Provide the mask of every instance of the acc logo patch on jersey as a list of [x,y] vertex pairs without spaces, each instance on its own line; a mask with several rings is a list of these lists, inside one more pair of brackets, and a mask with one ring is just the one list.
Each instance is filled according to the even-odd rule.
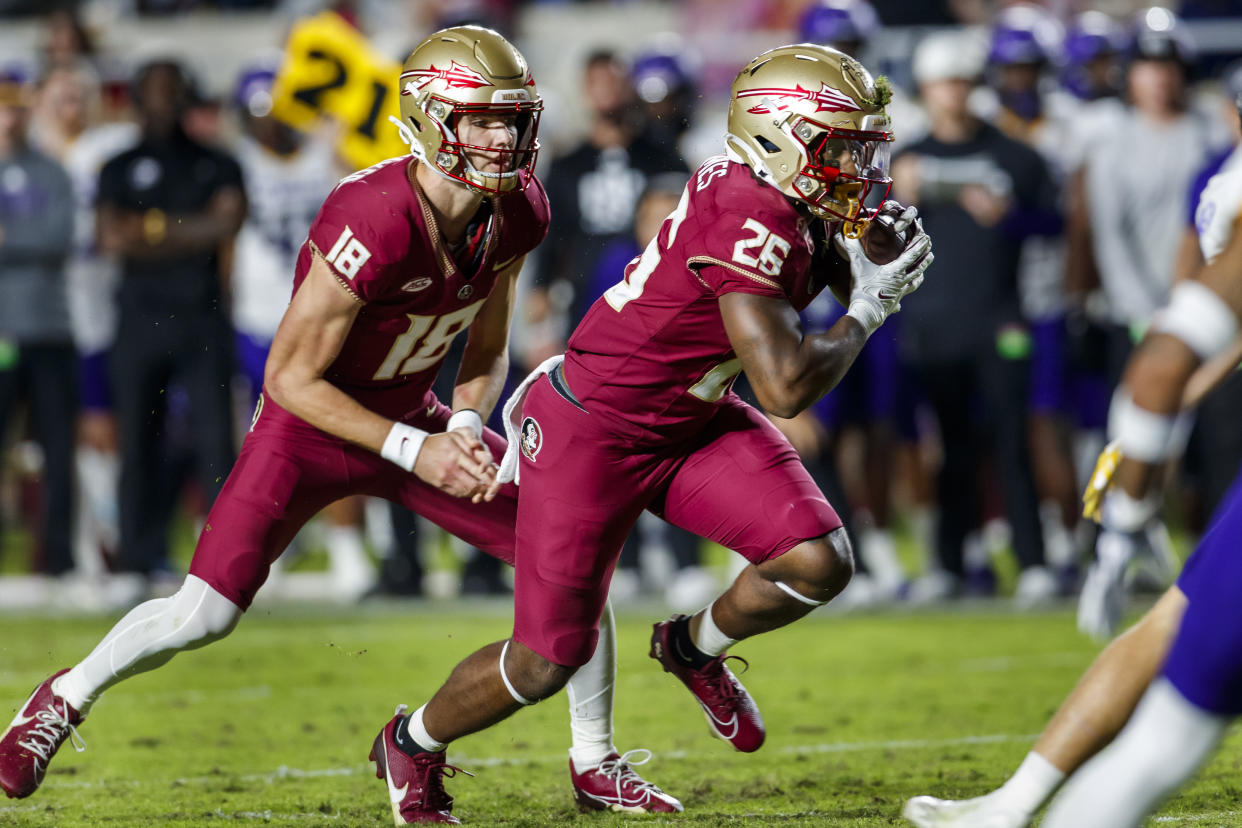
[[521,453],[533,462],[542,447],[542,430],[535,418],[527,416],[522,422],[520,440]]
[[433,284],[433,279],[429,277],[420,277],[408,281],[402,285],[401,290],[405,292],[420,292]]

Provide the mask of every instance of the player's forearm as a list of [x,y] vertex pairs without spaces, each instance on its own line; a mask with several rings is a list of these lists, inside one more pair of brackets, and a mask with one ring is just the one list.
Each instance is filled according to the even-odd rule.
[[269,372],[264,385],[269,395],[283,408],[316,428],[379,454],[394,422],[368,409],[323,378],[298,379]]
[[[1136,353],[1127,369],[1123,382],[1123,393],[1128,393],[1133,405],[1142,412],[1171,420],[1182,410],[1182,403],[1188,383],[1200,363],[1196,354],[1181,340],[1167,334],[1156,333],[1150,336]],[[1141,461],[1129,456],[1118,469],[1116,482],[1131,498],[1142,499],[1151,490],[1156,477],[1163,465],[1162,461]],[[1132,435],[1119,432],[1118,437],[1124,440]]]
[[457,377],[452,399],[452,407],[454,411],[470,409],[477,412],[482,420],[486,422],[498,401],[508,374],[509,360],[507,347],[498,353],[473,353],[467,346]]
[[1242,339],[1238,339],[1228,351],[1200,365],[1187,382],[1182,398],[1181,405],[1182,410],[1189,410],[1197,407],[1208,394],[1234,373],[1242,362]]
[[809,407],[836,386],[851,366],[867,340],[867,335],[862,325],[850,316],[843,316],[826,333],[804,336],[794,351],[785,358],[779,358],[770,362],[774,366],[758,383],[748,367],[747,374],[763,407],[778,417],[791,418]]

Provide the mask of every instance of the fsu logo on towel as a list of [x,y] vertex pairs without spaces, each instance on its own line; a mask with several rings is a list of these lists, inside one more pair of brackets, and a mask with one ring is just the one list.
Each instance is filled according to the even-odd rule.
[[528,416],[522,421],[520,440],[521,453],[533,462],[542,447],[542,431],[540,426],[534,418]]

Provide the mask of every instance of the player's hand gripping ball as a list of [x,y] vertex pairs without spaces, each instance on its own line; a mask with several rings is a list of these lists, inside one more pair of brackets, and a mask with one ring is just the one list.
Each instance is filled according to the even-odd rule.
[[889,264],[898,258],[917,231],[911,232],[911,227],[918,222],[917,208],[911,207],[903,208],[898,202],[891,200],[884,202],[877,214],[867,225],[862,234],[861,239],[863,250],[868,259],[876,264]]
[[[903,206],[894,200],[888,200],[882,204],[876,216],[865,224],[861,237],[864,254],[875,264],[889,264],[897,259],[910,241],[921,229],[916,208]],[[848,261],[838,255],[829,242],[828,247],[834,251],[824,276],[827,285],[842,306],[848,307],[852,288],[852,275]]]

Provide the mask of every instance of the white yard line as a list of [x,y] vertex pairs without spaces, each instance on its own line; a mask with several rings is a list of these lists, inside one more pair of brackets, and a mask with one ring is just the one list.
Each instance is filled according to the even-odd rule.
[[340,813],[326,814],[316,812],[290,813],[275,812],[268,810],[257,812],[225,812],[220,808],[211,813],[212,819],[255,820],[261,820],[265,822],[302,822],[333,821],[342,819]]
[[[42,787],[53,789],[84,789],[108,786],[139,787],[153,785],[196,786],[215,784],[230,778],[246,783],[272,784],[285,779],[307,779],[371,775],[374,768],[368,763],[347,767],[311,769],[295,768],[283,765],[270,772],[246,774],[235,777],[223,774],[179,778],[173,781],[142,779],[79,781],[50,779]],[[1002,733],[943,739],[895,740],[807,744],[785,746],[776,751],[782,754],[822,754],[900,750],[919,750],[989,744],[1026,743],[1034,741],[1038,734],[1006,734]],[[303,823],[340,821],[341,813],[253,811],[226,812],[219,808],[210,815],[215,819]],[[455,756],[451,761],[468,767],[490,767],[537,764],[561,764],[564,760],[564,754],[516,758]],[[1192,815],[1155,817],[1152,822],[1171,825],[1227,820],[1231,822],[1242,821],[1242,811],[1215,811]],[[657,758],[697,760],[720,756],[716,752],[668,751],[658,754]],[[0,805],[0,816],[45,811],[47,805]],[[816,816],[815,812],[800,813],[772,813],[733,815],[760,818],[799,818]]]
[[[272,784],[279,780],[347,776],[374,773],[371,763],[347,767],[312,769],[301,769],[282,765],[271,772],[247,774],[231,777],[227,774],[216,774],[167,780],[120,779],[85,781],[51,778],[43,785],[45,789],[83,789],[111,786],[177,785],[182,786],[215,784],[224,779],[234,778],[241,782]],[[1023,743],[1032,742],[1039,734],[991,734],[985,735],[933,740],[899,740],[810,744],[784,746],[777,751],[783,755],[839,753],[896,750],[914,750],[984,744]],[[562,764],[566,758],[565,754],[546,755],[530,757],[474,757],[458,754],[449,756],[453,763],[471,767],[497,767],[536,764]],[[666,751],[657,754],[656,759],[676,759],[707,760],[720,757],[718,752]]]
[[1207,812],[1199,814],[1179,816],[1166,816],[1153,818],[1151,822],[1166,824],[1174,824],[1198,822],[1213,820],[1228,820],[1228,824],[1238,824],[1242,815],[1242,811],[1220,811],[1216,812]]

